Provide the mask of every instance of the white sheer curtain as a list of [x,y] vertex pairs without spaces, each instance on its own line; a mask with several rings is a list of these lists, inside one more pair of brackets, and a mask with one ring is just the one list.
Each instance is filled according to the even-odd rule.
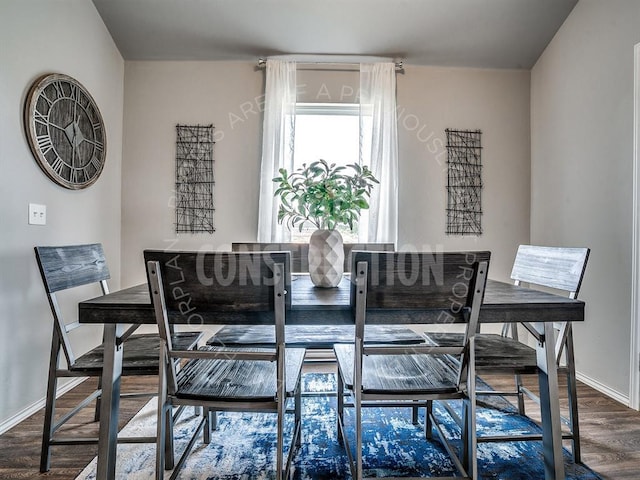
[[275,186],[272,179],[278,175],[280,168],[286,168],[290,173],[293,167],[296,97],[296,63],[291,61],[274,60],[268,59],[266,65],[265,106],[264,117],[259,206],[258,233],[257,241],[262,242],[285,242],[290,241],[290,233],[288,229],[277,222],[277,213],[280,201],[274,197]]
[[392,242],[397,245],[398,235],[398,156],[397,133],[396,92],[396,76],[394,63],[360,64],[360,157],[363,164],[368,166],[380,183],[374,187],[370,201],[370,208],[361,218],[361,226],[359,233],[359,242]]

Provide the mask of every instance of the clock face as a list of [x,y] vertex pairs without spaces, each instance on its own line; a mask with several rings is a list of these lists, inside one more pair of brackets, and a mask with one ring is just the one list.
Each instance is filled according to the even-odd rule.
[[65,188],[74,189],[82,189],[94,183],[102,171],[106,156],[106,138],[103,120],[95,101],[84,87],[74,79],[64,74],[48,74],[35,81],[27,96],[24,115],[25,128],[30,147],[37,162],[44,172],[54,181]]

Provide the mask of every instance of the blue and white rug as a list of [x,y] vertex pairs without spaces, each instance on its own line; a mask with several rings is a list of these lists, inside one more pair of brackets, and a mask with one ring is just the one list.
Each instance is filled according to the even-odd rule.
[[[275,414],[220,413],[217,429],[209,445],[196,444],[180,474],[180,479],[203,480],[264,480],[275,478]],[[422,427],[412,425],[410,408],[369,408],[364,410],[364,465],[368,476],[444,476],[452,474],[455,470],[445,450],[438,441],[426,442]],[[293,467],[295,480],[333,480],[350,478],[347,456],[337,441],[335,397],[303,397],[302,447],[298,450]],[[540,442],[482,443],[478,449],[478,463],[481,479],[518,480],[544,480],[543,459]],[[480,435],[506,431],[528,433],[537,429],[533,422],[518,415],[508,402],[499,399],[478,410],[478,430]],[[118,446],[117,478],[131,480],[154,479],[155,445],[126,444]],[[124,435],[155,435],[156,401],[152,399],[123,430]],[[313,373],[304,375],[304,390],[318,392],[335,390],[334,375]],[[191,408],[176,425],[176,462],[196,422]],[[572,463],[569,453],[565,451],[565,467],[567,480],[593,480],[601,477],[583,465]],[[445,420],[445,430],[450,437],[459,438],[459,430],[441,406],[435,406],[439,409],[439,417]],[[94,459],[75,480],[95,480],[96,460]],[[346,408],[346,425],[353,425],[353,417]]]

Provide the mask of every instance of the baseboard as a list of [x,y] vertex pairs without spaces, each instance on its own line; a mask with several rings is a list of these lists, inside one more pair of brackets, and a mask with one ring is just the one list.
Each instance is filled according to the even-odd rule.
[[[41,409],[45,407],[46,399],[42,398],[6,420],[0,424],[0,435],[17,425]],[[56,396],[58,398],[84,381],[87,377],[80,377],[78,378],[74,378],[58,388]]]
[[592,378],[580,373],[576,372],[576,376],[577,380],[593,388],[626,406],[630,406],[629,400],[629,396],[621,393],[611,388]]

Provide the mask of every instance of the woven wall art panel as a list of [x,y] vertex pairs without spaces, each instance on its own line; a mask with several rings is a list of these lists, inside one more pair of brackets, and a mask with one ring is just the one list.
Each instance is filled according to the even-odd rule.
[[214,125],[177,125],[176,156],[176,221],[175,225],[176,233],[211,233],[215,232],[214,223],[214,139]]
[[481,196],[482,190],[481,131],[447,129],[447,161],[448,171],[447,194],[447,220],[446,233],[453,235],[477,235],[482,234],[482,209]]

